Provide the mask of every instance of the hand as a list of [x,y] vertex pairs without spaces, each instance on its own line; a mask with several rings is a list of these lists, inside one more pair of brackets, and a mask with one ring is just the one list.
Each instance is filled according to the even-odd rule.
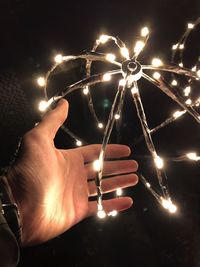
[[[40,243],[55,237],[68,229],[88,216],[95,214],[97,208],[96,201],[89,201],[88,197],[96,194],[96,190],[94,181],[95,173],[93,169],[92,162],[97,159],[100,151],[100,145],[91,145],[73,149],[63,150],[55,148],[53,140],[59,128],[63,123],[67,117],[68,105],[67,101],[61,100],[55,109],[47,113],[39,124],[25,135],[22,142],[22,152],[20,157],[10,172],[8,178],[15,200],[18,205],[21,216],[22,228],[22,241],[24,245]],[[107,161],[104,166],[104,175],[121,174],[126,174],[103,180],[103,192],[109,192],[114,191],[118,186],[122,188],[135,185],[138,179],[134,173],[137,169],[137,163],[132,160],[119,160],[115,161]],[[104,201],[103,202],[106,211],[119,210],[117,211],[128,209],[132,204],[132,199],[128,197],[123,197]],[[126,157],[130,154],[130,150],[127,146],[121,145],[108,145],[106,153],[108,159]]]

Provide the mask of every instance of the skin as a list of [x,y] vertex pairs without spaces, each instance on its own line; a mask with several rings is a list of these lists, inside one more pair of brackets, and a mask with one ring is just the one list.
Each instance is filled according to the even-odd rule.
[[[100,151],[100,145],[91,145],[68,150],[57,149],[54,145],[54,138],[58,130],[67,118],[68,110],[68,102],[65,100],[61,100],[55,109],[47,113],[39,124],[25,135],[22,142],[21,155],[9,174],[8,179],[15,201],[19,208],[22,226],[22,245],[29,245],[44,242],[57,236],[64,232],[88,216],[95,215],[97,210],[97,206],[96,201],[90,201],[88,197],[96,195],[96,190],[94,181],[95,173],[93,169],[92,162],[97,159]],[[103,180],[103,189],[104,193],[113,191],[117,189],[135,185],[139,178],[133,173],[137,170],[138,164],[133,160],[122,160],[121,158],[126,157],[130,155],[130,150],[127,146],[121,145],[108,145],[106,153],[106,158],[110,160],[104,163],[104,175],[115,175],[114,177]],[[121,211],[129,208],[132,204],[132,199],[128,197],[123,197],[102,201],[106,212],[114,210]],[[114,158],[116,161],[109,161]]]

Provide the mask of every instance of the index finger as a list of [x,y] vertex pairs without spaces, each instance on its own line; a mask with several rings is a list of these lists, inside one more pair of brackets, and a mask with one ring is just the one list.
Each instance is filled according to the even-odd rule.
[[[108,146],[107,144],[105,156],[107,159],[120,158],[126,157],[130,155],[131,151],[129,147],[125,145],[113,144],[109,144]],[[101,145],[99,144],[93,144],[95,145],[90,145],[77,148],[75,149],[77,150],[81,153],[83,157],[85,162],[90,162],[98,158],[101,149]]]

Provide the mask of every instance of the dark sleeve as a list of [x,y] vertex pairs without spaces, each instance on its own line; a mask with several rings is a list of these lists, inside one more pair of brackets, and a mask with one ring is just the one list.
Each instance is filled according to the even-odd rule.
[[4,218],[4,217],[0,211],[0,266],[3,267],[16,267],[19,261],[19,247],[14,235],[10,229]]

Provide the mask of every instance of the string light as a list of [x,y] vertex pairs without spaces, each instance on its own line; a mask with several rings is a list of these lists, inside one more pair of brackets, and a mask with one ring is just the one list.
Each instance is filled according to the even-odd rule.
[[175,80],[172,80],[171,85],[175,86],[179,85],[178,84],[177,80],[173,79]]
[[158,80],[159,78],[160,80],[161,74],[158,72],[154,72],[153,74],[153,78]]
[[83,94],[86,95],[89,93],[89,90],[87,86],[83,89]]
[[110,54],[110,53],[106,55],[106,60],[111,61],[109,62],[115,61],[116,57],[114,54]]
[[158,169],[162,169],[164,167],[164,163],[162,158],[156,155],[154,159],[154,161]]
[[109,36],[107,35],[103,35],[105,34],[101,35],[99,38],[99,42],[102,44],[104,44],[109,40]]
[[103,81],[110,81],[111,79],[111,75],[108,73],[107,73],[103,75]]
[[40,87],[44,87],[46,83],[45,78],[43,77],[38,77],[37,82],[37,83]]
[[196,152],[191,152],[186,155],[188,159],[196,161],[199,161],[200,160],[200,156],[197,156]]
[[116,194],[118,197],[121,196],[123,192],[121,188],[119,188],[116,190]]
[[82,142],[79,140],[77,140],[76,143],[77,146],[82,146]]
[[140,40],[136,42],[134,49],[134,53],[137,55],[142,51],[145,45],[146,44],[142,41]]
[[[200,75],[200,70],[196,71],[196,65],[190,70],[183,67],[183,60],[181,57],[178,63],[171,65],[164,64],[159,58],[154,58],[150,65],[143,65],[136,59],[144,48],[149,36],[149,31],[147,27],[141,28],[140,36],[144,38],[143,40],[138,40],[135,45],[132,56],[127,47],[119,38],[103,34],[95,42],[91,52],[83,53],[76,56],[67,56],[57,55],[56,65],[50,70],[44,80],[43,86],[45,91],[45,95],[47,95],[46,82],[55,68],[64,61],[83,59],[86,61],[86,77],[82,80],[70,85],[66,87],[64,91],[59,93],[58,97],[63,97],[80,88],[83,90],[83,94],[87,96],[90,110],[97,123],[98,128],[104,128],[104,124],[100,122],[95,112],[92,99],[90,92],[90,87],[102,82],[106,82],[111,80],[112,75],[121,75],[122,79],[119,80],[119,84],[105,128],[99,159],[93,162],[93,167],[96,173],[97,195],[97,217],[104,218],[107,216],[116,216],[117,212],[116,210],[106,213],[102,204],[102,189],[101,187],[103,167],[105,152],[115,121],[119,119],[123,105],[126,92],[130,89],[132,94],[132,99],[136,107],[138,117],[145,137],[145,141],[151,157],[154,162],[155,171],[160,189],[159,195],[149,182],[143,179],[145,186],[160,204],[171,213],[175,213],[178,209],[172,202],[169,193],[166,176],[163,172],[164,166],[164,162],[162,158],[158,156],[151,135],[158,130],[179,118],[187,112],[200,124],[200,115],[193,107],[200,104],[198,101],[194,101],[190,98],[186,99],[179,97],[175,89],[170,86],[165,80],[163,74],[161,78],[160,71],[170,73],[174,75],[171,85],[176,87],[179,82],[175,79],[175,75],[186,77],[190,81],[193,79],[199,79]],[[174,112],[172,116],[153,129],[149,128],[139,91],[138,82],[141,78],[145,79],[153,84],[179,105],[183,109]],[[91,66],[94,61],[110,62],[109,64],[115,66],[115,70],[106,73],[91,75]],[[118,58],[123,61],[118,62],[115,55],[110,53],[104,54],[96,52],[100,46],[108,41],[112,41],[117,46],[122,56]],[[186,38],[184,37],[176,44],[172,45],[172,62],[178,50],[182,56],[184,51]],[[187,98],[191,92],[190,83],[183,91],[184,94]],[[187,30],[187,35],[200,21],[193,24],[188,23]],[[191,152],[189,157],[187,156],[188,160],[200,160],[197,155]],[[82,145],[82,140],[71,135],[75,140],[77,146]],[[118,196],[122,195],[122,189],[118,188],[115,193]]]
[[163,65],[163,62],[158,58],[153,58],[152,61],[152,65],[155,67],[159,67]]
[[122,47],[120,50],[121,54],[124,58],[129,59],[129,51],[126,47]]
[[56,63],[62,63],[63,61],[63,56],[61,54],[57,54],[59,55],[56,55],[54,59]]
[[40,102],[38,106],[38,109],[42,112],[43,112],[47,109],[49,105],[48,101],[43,100],[41,101]]
[[147,28],[146,26],[142,28],[141,31],[141,36],[144,37],[148,36],[149,35],[149,31],[148,26]]
[[102,123],[99,123],[98,126],[98,128],[102,129],[104,127]]

